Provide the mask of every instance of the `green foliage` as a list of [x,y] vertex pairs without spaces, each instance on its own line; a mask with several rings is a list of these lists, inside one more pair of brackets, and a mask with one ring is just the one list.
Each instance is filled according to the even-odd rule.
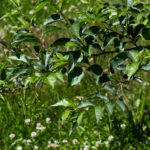
[[[107,149],[110,145],[110,149],[145,149],[149,144],[142,142],[148,139],[148,132],[150,127],[147,125],[147,131],[143,136],[142,126],[149,123],[149,117],[144,117],[144,109],[148,110],[149,106],[145,101],[146,97],[140,90],[136,92],[141,96],[132,95],[132,91],[136,91],[138,86],[146,91],[145,87],[141,80],[149,81],[145,77],[150,69],[150,48],[149,44],[150,36],[150,4],[146,1],[122,0],[121,4],[104,3],[98,0],[89,1],[85,0],[80,1],[76,0],[45,1],[37,0],[39,1],[6,0],[2,6],[0,13],[0,48],[1,52],[0,69],[0,116],[3,122],[6,118],[8,124],[10,124],[6,116],[9,113],[18,129],[18,139],[12,143],[8,140],[8,134],[6,128],[0,137],[0,147],[8,141],[8,145],[2,149],[16,149],[19,142],[24,138],[29,138],[29,134],[34,130],[34,122],[28,130],[23,123],[25,118],[31,115],[36,123],[35,113],[41,112],[45,117],[48,112],[50,107],[51,114],[55,112],[60,114],[54,120],[54,125],[57,126],[57,133],[53,136],[61,139],[66,136],[72,140],[76,134],[81,141],[76,146],[76,139],[73,146],[70,140],[68,145],[62,143],[62,149],[79,149],[89,145],[90,149]],[[8,92],[15,96],[15,92],[20,94],[12,106],[11,96]],[[37,134],[42,137],[42,141],[49,137],[43,130]],[[109,144],[104,140],[111,135],[114,136],[117,144],[108,138]],[[40,137],[37,143],[43,148],[47,143],[40,142]],[[127,124],[127,128],[123,132],[123,127],[118,126],[123,123]],[[51,137],[54,131],[47,125],[47,132],[51,132]],[[100,132],[94,137],[92,132],[96,129]],[[138,97],[144,97],[141,101],[133,102]],[[102,142],[99,146],[95,146],[95,141]],[[54,98],[50,98],[49,93],[53,95],[57,93]],[[5,134],[7,136],[6,141],[2,140]],[[16,109],[21,107],[21,113]],[[13,129],[8,131],[10,132],[16,127],[12,125]],[[27,143],[22,146],[27,148]],[[19,118],[17,121],[16,117],[16,113]],[[134,137],[137,131],[137,138]],[[56,143],[52,137],[52,142]],[[31,149],[35,149],[32,144]],[[48,94],[42,94],[41,91]],[[27,96],[25,92],[29,92]],[[3,114],[4,107],[6,109]],[[32,110],[32,105],[35,105]],[[89,139],[86,139],[87,135]]]

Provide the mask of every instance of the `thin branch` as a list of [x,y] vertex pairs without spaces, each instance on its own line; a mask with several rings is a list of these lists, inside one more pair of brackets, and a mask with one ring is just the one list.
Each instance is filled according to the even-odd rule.
[[[118,53],[119,51],[120,50],[117,50],[113,51],[108,51],[97,54],[92,54],[90,57],[103,55],[108,54]],[[126,49],[123,51],[129,51],[134,49],[135,48],[137,47],[133,47],[131,48]]]

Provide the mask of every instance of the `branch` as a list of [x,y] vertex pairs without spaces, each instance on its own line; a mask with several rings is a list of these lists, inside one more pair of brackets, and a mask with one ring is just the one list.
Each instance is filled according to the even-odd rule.
[[[114,51],[110,51],[104,52],[97,54],[92,54],[90,57],[103,55],[107,54],[118,53],[119,51],[120,50],[116,50]],[[129,51],[137,47],[133,47],[131,48],[126,49],[123,51]]]

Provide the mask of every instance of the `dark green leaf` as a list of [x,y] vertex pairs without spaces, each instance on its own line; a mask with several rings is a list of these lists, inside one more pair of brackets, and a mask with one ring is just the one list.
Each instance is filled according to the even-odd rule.
[[56,32],[61,30],[62,29],[56,26],[46,26],[43,30],[42,35],[43,33],[43,35],[47,33],[51,33]]
[[69,84],[72,86],[77,84],[81,81],[84,76],[84,74],[83,70],[79,67],[76,67],[69,73],[68,78]]
[[123,112],[125,111],[125,105],[123,101],[121,100],[117,100],[116,102],[119,107],[120,107]]
[[103,114],[103,108],[100,106],[96,106],[95,108],[95,112],[97,123],[99,122],[100,118]]
[[61,39],[57,39],[52,45],[53,46],[60,46],[64,45],[71,40],[68,38],[59,38]]
[[143,29],[142,32],[142,36],[143,36],[145,40],[150,40],[150,27],[147,27]]
[[90,99],[99,98],[104,100],[108,100],[108,98],[106,96],[99,93],[94,93],[96,94],[92,94],[89,98]]
[[128,80],[129,79],[135,74],[139,67],[140,63],[141,62],[132,62],[129,64],[128,65],[126,68],[126,72],[128,76]]
[[46,22],[45,20],[44,25],[50,24],[55,22],[58,21],[63,20],[63,17],[58,14],[54,14],[52,15],[46,19]]
[[88,68],[88,72],[89,71],[93,74],[95,79],[96,79],[96,82],[98,85],[99,79],[101,76],[103,72],[102,68],[100,66],[96,64],[93,65]]
[[96,106],[94,104],[88,101],[82,101],[81,104],[78,105],[77,108],[82,108],[92,106]]
[[116,94],[116,90],[114,86],[109,84],[105,84],[103,88],[107,90],[113,94],[115,95]]
[[28,36],[23,36],[18,39],[13,41],[11,44],[11,45],[18,44],[24,42],[33,42],[40,43],[41,44],[40,40],[36,37],[35,36],[27,35]]

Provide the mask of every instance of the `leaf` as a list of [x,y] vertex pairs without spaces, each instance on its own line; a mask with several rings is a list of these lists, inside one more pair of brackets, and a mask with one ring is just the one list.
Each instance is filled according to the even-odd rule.
[[81,112],[78,117],[77,120],[78,125],[80,125],[83,119],[83,117],[85,113],[86,112]]
[[34,15],[42,9],[45,8],[43,7],[50,4],[50,2],[46,1],[42,1],[44,2],[39,3],[36,7],[34,11]]
[[111,115],[112,115],[114,107],[114,104],[110,102],[106,104],[106,108],[110,116]]
[[80,36],[80,23],[78,22],[74,22],[70,29],[73,35],[75,35],[78,39]]
[[50,106],[56,107],[60,106],[69,107],[74,107],[74,103],[68,99],[63,99],[63,100],[56,103],[56,104]]
[[128,64],[127,68],[126,66],[126,71],[128,78],[128,80],[135,74],[139,67],[140,63],[141,62],[130,62],[132,63]]
[[22,69],[17,69],[14,71],[12,76],[10,80],[11,81],[23,74],[27,72],[29,68],[20,68]]
[[146,71],[149,71],[150,69],[150,63],[144,65],[140,68]]
[[26,57],[28,56],[26,56],[23,54],[18,57],[16,56],[10,56],[9,58],[12,60],[21,61],[27,63],[29,66],[30,62],[29,59]]
[[99,79],[101,76],[103,72],[102,68],[98,65],[96,64],[93,65],[88,68],[88,72],[89,70],[93,75],[96,80],[97,85],[99,83]]
[[21,16],[17,18],[26,29],[30,29],[28,28],[30,27],[28,22]]
[[2,94],[0,94],[0,101],[1,99],[4,103],[5,101],[5,100]]
[[46,22],[45,20],[44,25],[50,24],[55,22],[58,21],[63,20],[63,17],[58,14],[54,14],[52,15],[46,19]]
[[75,67],[68,75],[68,80],[70,85],[72,86],[77,84],[81,81],[84,76],[84,73],[82,69],[80,68],[82,67]]
[[69,56],[69,72],[71,72],[74,68],[76,64],[80,59],[80,62],[83,58],[83,55],[81,55],[81,51],[73,51],[75,52],[71,52]]
[[5,41],[0,40],[0,44],[4,45],[3,46],[7,47],[7,45]]
[[108,74],[104,74],[100,77],[99,81],[100,83],[104,83],[110,81],[111,79],[111,78]]
[[24,42],[31,42],[40,43],[41,44],[40,40],[36,37],[31,35],[26,35],[28,36],[23,36],[19,38],[21,39],[14,40],[11,44],[11,45],[18,44]]
[[57,39],[52,45],[53,46],[60,46],[64,45],[71,40],[68,38],[59,38],[61,39]]
[[116,102],[119,107],[120,107],[123,112],[125,111],[125,105],[123,101],[121,100],[117,100]]
[[63,112],[62,115],[62,121],[65,121],[67,119],[71,112],[71,110],[67,110]]
[[55,76],[52,74],[50,74],[47,78],[49,85],[53,86],[51,87],[54,88],[55,84],[56,80],[57,81]]
[[111,66],[113,69],[117,69],[118,67],[119,66],[123,64],[124,64],[124,63],[127,58],[127,57],[126,53],[122,52],[123,53],[120,53],[113,58],[111,62]]
[[142,36],[143,36],[145,40],[150,40],[150,27],[147,27],[143,29],[142,32]]
[[2,20],[9,17],[14,15],[19,14],[18,10],[12,10],[11,12],[7,13],[3,16],[0,18],[0,20]]
[[83,101],[76,107],[78,108],[82,108],[92,106],[96,106],[94,104],[88,101]]
[[42,33],[44,36],[44,34],[56,32],[61,30],[62,29],[56,26],[47,26],[43,29]]
[[112,43],[116,38],[116,33],[112,32],[113,33],[109,33],[108,36],[107,34],[105,39],[104,42],[104,46],[105,48],[111,44],[112,44]]
[[100,118],[103,114],[103,108],[100,106],[96,106],[95,108],[95,112],[97,123],[99,122]]
[[102,87],[112,93],[114,96],[116,94],[116,90],[114,86],[109,84],[106,84]]
[[100,93],[94,93],[96,94],[92,94],[89,98],[90,99],[99,98],[104,100],[108,100],[108,98],[104,95],[103,95]]

